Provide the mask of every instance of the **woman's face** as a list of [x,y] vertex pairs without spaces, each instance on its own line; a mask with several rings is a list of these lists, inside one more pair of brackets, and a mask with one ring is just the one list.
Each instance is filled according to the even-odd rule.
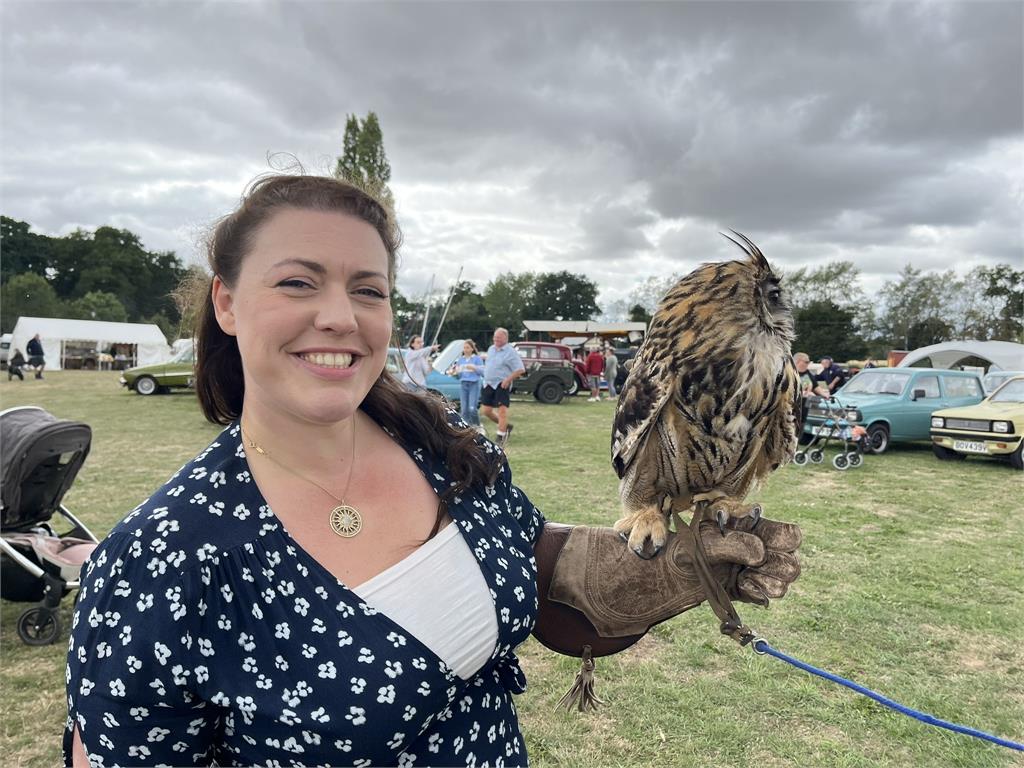
[[418,336],[415,336],[410,343],[410,349],[417,350],[423,347],[424,342],[422,337]]
[[245,411],[260,410],[275,416],[285,415],[316,424],[333,423],[352,416],[384,368],[392,327],[392,315],[389,298],[387,250],[375,229],[366,222],[342,213],[282,208],[258,229],[252,249],[245,255],[236,285],[231,288],[215,277],[213,295],[217,319],[224,332],[237,337],[245,379]]
[[469,357],[474,354],[473,347],[468,343],[464,343],[463,348],[463,356]]

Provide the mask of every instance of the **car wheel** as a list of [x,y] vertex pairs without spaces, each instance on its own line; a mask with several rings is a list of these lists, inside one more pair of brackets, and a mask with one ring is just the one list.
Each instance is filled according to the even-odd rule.
[[950,461],[961,461],[965,459],[965,455],[937,444],[933,443],[932,448],[934,454],[939,460]]
[[574,377],[571,385],[568,390],[564,393],[569,396],[574,396],[578,393],[580,388],[578,380]]
[[833,466],[838,470],[845,470],[849,468],[849,462],[846,454],[842,453],[838,453],[832,460]]
[[824,452],[820,449],[815,449],[809,452],[809,458],[812,463],[817,464],[821,464],[824,459]]
[[540,383],[535,392],[536,399],[542,403],[547,404],[558,404],[561,400],[565,391],[560,381],[549,377]]
[[868,447],[873,454],[881,454],[885,452],[889,446],[890,437],[888,428],[882,424],[875,424],[868,428],[866,438]]
[[158,390],[158,386],[155,380],[149,376],[143,376],[136,380],[134,387],[136,392],[140,395],[147,396],[155,394]]
[[1024,439],[1018,447],[1017,450],[1010,455],[1010,463],[1013,468],[1019,471],[1024,470],[1024,444]]
[[807,464],[808,459],[806,453],[802,451],[798,451],[793,458],[794,463],[799,466],[803,466]]

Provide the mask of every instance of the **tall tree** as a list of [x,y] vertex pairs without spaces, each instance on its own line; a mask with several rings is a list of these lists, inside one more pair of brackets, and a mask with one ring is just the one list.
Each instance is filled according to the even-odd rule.
[[484,305],[494,327],[506,327],[515,336],[522,327],[524,319],[534,319],[525,317],[525,312],[533,299],[537,277],[534,273],[528,272],[518,273],[506,272],[498,275],[488,283],[483,292]]
[[526,311],[530,316],[524,319],[543,320],[589,320],[596,316],[600,311],[596,301],[598,293],[598,285],[584,276],[565,271],[550,273],[542,273],[537,276],[532,298]]
[[[891,346],[910,350],[916,348],[912,342],[918,338],[918,333],[911,334],[912,327],[931,320],[944,321],[947,305],[945,299],[951,287],[959,282],[952,271],[941,273],[925,273],[906,264],[896,281],[888,282],[880,292],[885,308],[884,313],[880,319],[882,331]],[[928,322],[928,336],[935,339],[934,331],[940,327],[936,324]],[[937,338],[933,343],[951,338]]]
[[371,111],[362,121],[356,116],[351,114],[347,116],[342,146],[342,154],[338,158],[334,174],[336,178],[344,179],[362,187],[392,208],[394,203],[393,196],[388,185],[391,175],[391,168],[385,152],[382,129],[375,113]]
[[4,255],[0,262],[0,281],[5,284],[14,275],[31,272],[47,278],[53,269],[54,249],[54,242],[52,238],[31,232],[30,224],[0,215],[0,251]]
[[802,308],[815,301],[825,300],[836,306],[847,308],[856,307],[864,303],[864,295],[860,285],[860,272],[851,261],[834,261],[813,268],[803,267],[783,274],[782,283],[790,303],[795,308]]
[[[470,281],[460,281],[455,287],[450,306],[439,339],[441,343],[454,338],[472,338],[479,344],[489,341],[489,333],[494,327],[485,305],[483,296],[475,290],[475,286]],[[431,311],[431,327],[428,331],[428,336],[432,338],[444,312],[444,307],[441,303],[436,315]]]
[[841,307],[826,299],[810,301],[806,306],[796,311],[794,316],[796,336],[793,346],[793,350],[805,352],[815,359],[828,354],[838,361],[862,358],[867,350],[867,344],[859,335],[854,310]]
[[636,304],[630,308],[629,315],[629,320],[632,322],[642,322],[649,324],[652,318],[652,314],[641,304]]
[[5,333],[12,331],[20,316],[41,317],[61,317],[64,313],[64,305],[57,296],[53,288],[45,278],[33,272],[26,272],[12,277],[4,282],[0,295],[0,330]]
[[90,320],[120,322],[128,321],[127,311],[116,295],[101,291],[93,291],[69,303],[66,313],[68,317]]

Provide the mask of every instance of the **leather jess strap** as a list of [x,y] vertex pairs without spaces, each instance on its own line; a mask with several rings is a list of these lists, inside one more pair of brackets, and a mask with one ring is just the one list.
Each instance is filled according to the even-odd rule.
[[689,526],[683,524],[677,512],[672,512],[678,534],[682,539],[681,543],[690,553],[695,569],[696,574],[701,583],[707,602],[721,622],[720,631],[744,646],[756,639],[756,633],[744,625],[725,589],[712,572],[699,530],[708,502],[700,501],[697,505]]

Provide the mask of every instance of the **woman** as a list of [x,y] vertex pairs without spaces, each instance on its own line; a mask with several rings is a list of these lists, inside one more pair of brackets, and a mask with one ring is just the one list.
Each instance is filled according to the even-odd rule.
[[274,176],[255,182],[236,211],[218,223],[208,253],[213,276],[198,322],[196,388],[206,418],[226,426],[213,442],[112,530],[85,567],[68,655],[68,724],[63,741],[66,765],[401,765],[526,764],[527,758],[512,699],[526,684],[513,650],[535,626],[538,598],[533,548],[543,531],[544,517],[514,485],[502,452],[459,421],[440,401],[408,392],[384,369],[393,325],[390,305],[399,235],[386,210],[360,190],[332,178]]
[[403,354],[405,370],[403,374],[403,382],[411,391],[422,391],[426,389],[427,377],[432,369],[429,356],[440,349],[439,345],[435,344],[429,347],[424,346],[424,338],[418,335],[412,338],[408,347]]
[[468,339],[463,342],[462,356],[456,361],[454,366],[455,372],[460,381],[460,414],[464,422],[477,428],[482,434],[482,430],[479,419],[478,407],[481,385],[481,373],[484,363],[473,340]]

